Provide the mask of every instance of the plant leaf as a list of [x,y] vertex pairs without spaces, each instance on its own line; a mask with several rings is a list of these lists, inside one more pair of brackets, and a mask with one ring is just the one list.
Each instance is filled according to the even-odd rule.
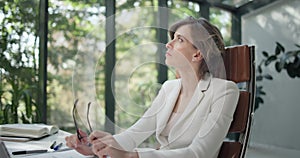
[[275,68],[278,73],[280,73],[284,65],[281,64],[281,62],[276,62],[275,64]]
[[262,73],[262,69],[260,65],[257,67],[259,73]]
[[259,107],[259,103],[257,102],[255,102],[254,111],[256,111]]
[[293,66],[296,68],[299,68],[300,64],[300,60],[298,56],[295,56],[295,58],[293,62]]
[[257,97],[256,100],[258,103],[264,103],[263,99],[261,97]]
[[268,58],[265,62],[265,66],[267,66],[273,61],[277,60],[277,56],[273,55],[269,57]]
[[263,56],[265,56],[267,59],[269,57],[268,53],[265,51],[262,52]]
[[300,79],[300,67],[298,67],[297,70],[297,77],[299,77]]
[[284,52],[285,50],[285,48],[278,42],[276,42],[276,46],[275,53],[277,55],[281,53],[279,52]]
[[263,87],[264,86],[257,86],[257,89],[261,90]]
[[295,78],[297,74],[297,72],[296,72],[292,63],[288,63],[290,64],[287,64],[287,69],[286,67],[288,75],[292,78]]
[[28,90],[24,90],[23,93],[23,97],[26,109],[25,108],[26,113],[26,117],[29,118],[31,117],[32,113],[32,109],[31,98],[30,94]]
[[21,113],[21,117],[22,123],[27,123],[27,124],[31,122],[29,121],[27,117],[26,119],[26,115],[22,112]]
[[262,91],[260,91],[260,95],[266,95],[266,92]]
[[273,77],[269,74],[265,74],[263,77],[269,80],[273,80]]
[[297,55],[300,51],[289,51],[285,53],[280,57],[280,60],[284,60],[282,61],[284,62],[288,61],[291,57],[297,56]]
[[256,81],[262,81],[263,79],[263,77],[261,76],[257,76],[256,79]]

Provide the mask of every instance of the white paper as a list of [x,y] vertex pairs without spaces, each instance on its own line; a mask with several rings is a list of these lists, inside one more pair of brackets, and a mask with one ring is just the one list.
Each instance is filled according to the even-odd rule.
[[94,156],[86,156],[82,155],[74,150],[68,150],[70,151],[56,152],[50,152],[39,154],[33,154],[14,156],[14,158],[22,158],[20,157],[29,158],[94,158]]

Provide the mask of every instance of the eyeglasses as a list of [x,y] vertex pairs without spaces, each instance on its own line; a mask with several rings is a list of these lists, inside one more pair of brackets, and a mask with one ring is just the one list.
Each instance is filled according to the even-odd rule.
[[[73,114],[73,120],[75,125],[77,136],[80,141],[85,137],[81,135],[79,130],[78,123],[76,117],[79,117],[77,108],[78,100],[77,98],[74,103],[73,110],[72,116]],[[93,131],[89,120],[89,113],[91,102],[89,102],[88,105],[87,109],[87,113],[86,117],[89,129],[89,131],[87,132],[91,133]]]

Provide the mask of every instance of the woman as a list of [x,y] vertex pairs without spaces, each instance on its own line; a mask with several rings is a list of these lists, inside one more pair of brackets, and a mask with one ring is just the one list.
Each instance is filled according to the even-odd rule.
[[[170,27],[169,34],[172,40],[166,44],[167,51],[165,61],[167,65],[175,68],[180,77],[179,79],[166,81],[149,109],[145,113],[135,124],[125,131],[119,134],[113,135],[100,131],[92,132],[86,141],[80,142],[75,135],[66,137],[67,146],[74,148],[79,152],[85,155],[96,155],[100,157],[109,156],[113,158],[180,158],[184,157],[191,158],[216,158],[218,154],[220,147],[226,135],[233,117],[237,102],[239,93],[237,86],[233,82],[213,77],[217,75],[224,74],[225,70],[222,66],[221,53],[225,51],[223,40],[220,31],[206,20],[202,18],[196,19],[189,17],[189,18],[179,21]],[[136,147],[141,143],[154,133],[161,146],[157,149],[141,149]],[[91,146],[85,145],[89,142]]]

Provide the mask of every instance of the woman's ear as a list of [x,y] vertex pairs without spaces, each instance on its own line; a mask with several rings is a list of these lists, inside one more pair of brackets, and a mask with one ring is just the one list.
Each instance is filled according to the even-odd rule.
[[202,54],[199,49],[198,51],[197,49],[197,52],[193,54],[192,61],[195,62],[200,62],[203,58]]

